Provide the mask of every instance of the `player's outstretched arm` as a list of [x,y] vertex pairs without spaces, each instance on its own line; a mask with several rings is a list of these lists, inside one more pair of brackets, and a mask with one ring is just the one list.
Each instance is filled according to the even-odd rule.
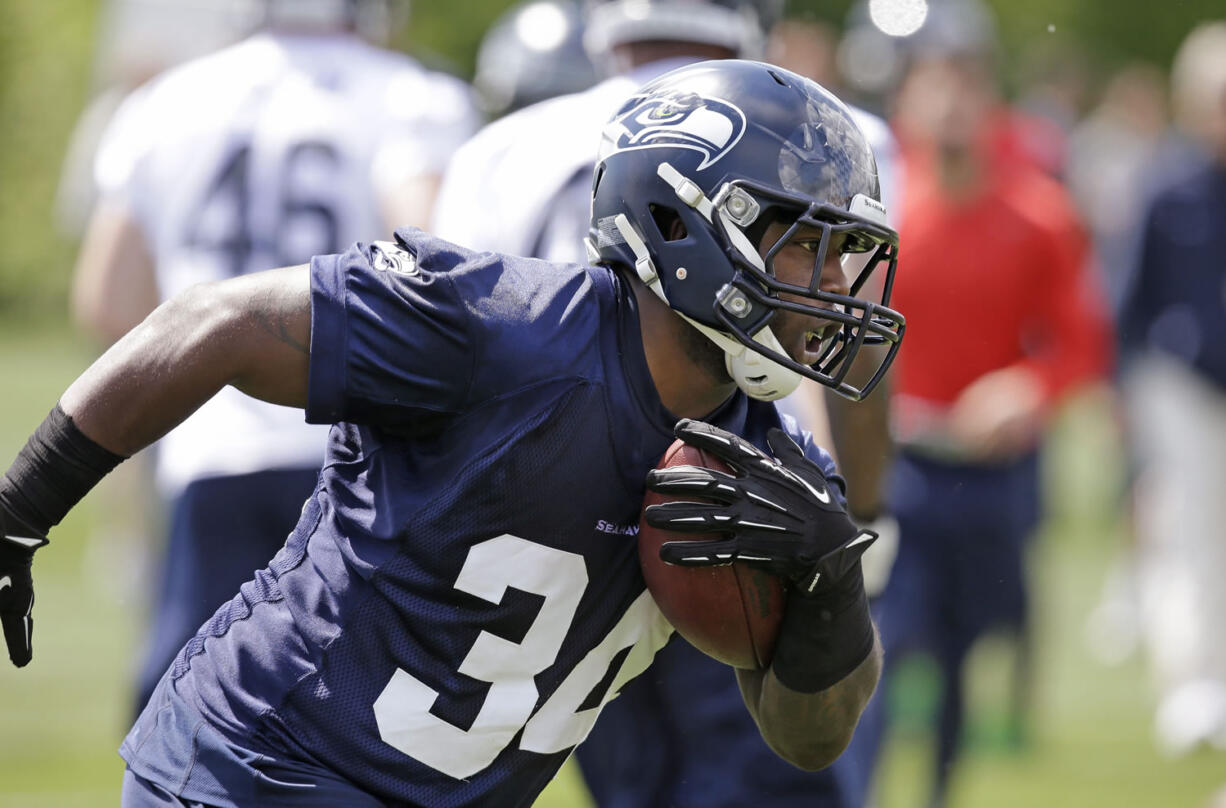
[[645,518],[654,527],[685,532],[722,533],[723,539],[664,542],[659,553],[665,562],[694,567],[738,562],[762,567],[789,581],[787,605],[770,669],[737,672],[742,692],[764,738],[781,756],[805,770],[827,767],[845,748],[880,675],[881,654],[865,593],[860,559],[877,534],[854,526],[822,472],[782,430],[771,430],[768,439],[774,458],[735,435],[700,422],[683,420],[676,426],[676,436],[724,461],[736,474],[735,480],[720,471],[681,466],[651,471],[647,485],[658,493],[708,497],[714,502],[672,501],[648,507]]
[[308,267],[300,266],[241,276],[230,280],[195,286],[158,307],[153,313],[101,356],[61,397],[61,406],[84,434],[112,452],[127,456],[159,439],[225,386],[232,385],[252,396],[277,404],[305,407],[307,396],[310,331],[310,283]]
[[125,458],[158,439],[228,384],[270,402],[304,407],[307,395],[310,329],[310,282],[306,266],[267,272],[196,287],[157,308],[148,318],[100,357],[65,393],[0,480],[0,621],[11,661],[20,668],[31,660],[33,589],[31,571],[33,553],[45,544],[47,534],[99,480]]

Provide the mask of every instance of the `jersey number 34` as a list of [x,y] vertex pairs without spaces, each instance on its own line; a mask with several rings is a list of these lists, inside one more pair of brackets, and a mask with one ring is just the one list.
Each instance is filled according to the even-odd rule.
[[[491,684],[474,724],[466,731],[429,712],[439,694],[404,669],[396,670],[373,706],[382,741],[411,757],[456,779],[467,778],[487,768],[522,730],[519,747],[525,751],[548,754],[564,751],[580,743],[591,729],[603,704],[612,698],[623,684],[644,671],[672,631],[646,590],[634,601],[607,636],[572,669],[567,677],[534,713],[539,696],[534,677],[554,664],[589,580],[582,556],[505,534],[472,546],[454,588],[496,604],[500,603],[508,586],[543,596],[545,602],[521,642],[514,643],[483,630],[458,668],[457,672]],[[614,658],[626,649],[630,649],[599,706],[581,710],[584,701],[607,674]]]

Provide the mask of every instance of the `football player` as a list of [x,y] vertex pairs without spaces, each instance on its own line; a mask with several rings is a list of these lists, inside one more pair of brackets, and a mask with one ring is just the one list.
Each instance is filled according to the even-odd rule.
[[[479,249],[572,262],[584,261],[583,241],[588,229],[591,177],[603,120],[642,84],[677,66],[713,57],[760,55],[781,4],[756,0],[601,0],[585,4],[586,42],[594,60],[613,74],[590,90],[548,100],[494,122],[461,147],[448,165],[435,209],[434,232],[441,237]],[[850,805],[834,772],[806,773],[783,763],[766,747],[741,705],[738,690],[728,669],[677,639],[660,654],[651,676],[632,682],[605,712],[599,726],[575,755],[596,804],[609,808],[669,806],[714,808],[761,803],[827,808]],[[840,470],[849,480],[850,509],[858,522],[881,529],[881,481],[889,452],[887,396],[879,394],[861,403],[846,399],[808,380],[793,394],[778,403],[825,447],[838,446]],[[895,191],[894,144],[884,121],[854,108],[852,114],[874,150],[884,195]],[[882,537],[866,559],[866,570],[888,568],[893,531],[880,530]],[[838,429],[827,426],[826,405]],[[780,56],[798,59],[795,47]]]
[[[767,64],[728,60],[694,64],[665,75],[628,100],[607,123],[592,188],[592,266],[562,265],[467,249],[412,228],[303,265],[197,286],[165,303],[72,383],[0,482],[0,618],[13,662],[31,660],[32,558],[53,525],[114,465],[167,432],[227,384],[332,426],[320,480],[284,547],[183,647],[124,743],[124,806],[530,805],[624,683],[644,671],[671,632],[643,585],[634,535],[646,483],[661,493],[699,492],[709,501],[661,507],[647,516],[656,528],[723,533],[719,542],[661,548],[666,561],[702,565],[745,561],[788,579],[787,608],[771,667],[736,672],[750,713],[778,755],[805,769],[825,767],[844,749],[879,676],[880,656],[858,560],[874,537],[849,521],[832,461],[769,402],[808,377],[854,396],[867,395],[895,354],[905,324],[887,303],[897,254],[897,235],[884,224],[873,154],[845,106],[815,83]],[[736,468],[735,477],[685,467],[648,474],[677,435]],[[883,344],[882,365],[862,386],[848,380],[850,363],[869,344]],[[841,259],[847,254],[869,254],[863,273],[850,278]],[[861,296],[878,269],[885,275],[881,301]]]
[[[382,0],[297,2],[289,0],[257,0],[245,18],[258,29],[244,41],[161,75],[128,98],[103,138],[95,164],[102,197],[81,250],[75,283],[74,308],[78,325],[108,345],[141,321],[160,302],[195,284],[301,262],[404,224],[424,224],[447,157],[475,128],[478,118],[470,91],[459,79],[425,70],[411,59],[367,42],[384,38],[391,7]],[[157,491],[167,502],[168,533],[144,660],[137,678],[135,707],[141,709],[176,653],[217,607],[274,554],[295,522],[323,461],[327,428],[303,423],[300,414],[224,390],[159,444],[155,459]]]

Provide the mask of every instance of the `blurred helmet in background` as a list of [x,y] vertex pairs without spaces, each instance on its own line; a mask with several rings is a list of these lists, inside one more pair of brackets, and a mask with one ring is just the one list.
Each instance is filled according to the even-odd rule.
[[926,56],[971,56],[991,59],[997,48],[997,28],[992,10],[981,0],[859,0],[848,14],[845,34],[839,46],[837,58],[840,73],[851,89],[863,94],[878,96],[891,92],[912,60]]
[[554,96],[579,91],[593,85],[599,76],[583,45],[583,20],[578,5],[570,0],[529,0],[513,7],[495,20],[483,38],[477,54],[474,84],[487,116],[496,117]]
[[409,10],[409,0],[237,0],[240,14],[245,14],[251,28],[268,27],[315,31],[353,30],[366,39],[381,43],[386,42],[396,30],[407,22]]
[[724,47],[741,58],[762,58],[765,46],[765,35],[782,14],[785,0],[586,0],[585,11],[587,21],[584,43],[593,58],[603,57],[620,45],[638,42],[663,41],[688,42]]

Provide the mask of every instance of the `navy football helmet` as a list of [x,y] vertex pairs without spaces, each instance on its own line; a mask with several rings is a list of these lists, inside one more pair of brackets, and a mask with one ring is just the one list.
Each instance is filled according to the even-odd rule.
[[[790,393],[806,376],[854,400],[864,397],[878,383],[897,352],[905,328],[904,317],[888,307],[898,253],[897,233],[885,225],[874,156],[845,105],[814,82],[769,64],[720,59],[677,69],[653,81],[624,103],[605,127],[595,172],[588,246],[590,260],[631,266],[652,291],[724,351],[728,371],[741,389],[757,399],[774,400]],[[819,361],[804,366],[789,356],[771,330],[772,323],[781,311],[797,312],[835,324],[824,329]],[[777,280],[773,259],[803,226],[821,233],[811,278],[806,286]],[[845,296],[820,289],[827,254],[836,238],[845,252],[869,255]],[[880,364],[867,382],[857,387],[846,379],[852,361],[867,345],[877,345]],[[773,244],[758,246],[770,223],[786,223],[787,231]],[[884,267],[884,281],[867,282],[876,269]]]

